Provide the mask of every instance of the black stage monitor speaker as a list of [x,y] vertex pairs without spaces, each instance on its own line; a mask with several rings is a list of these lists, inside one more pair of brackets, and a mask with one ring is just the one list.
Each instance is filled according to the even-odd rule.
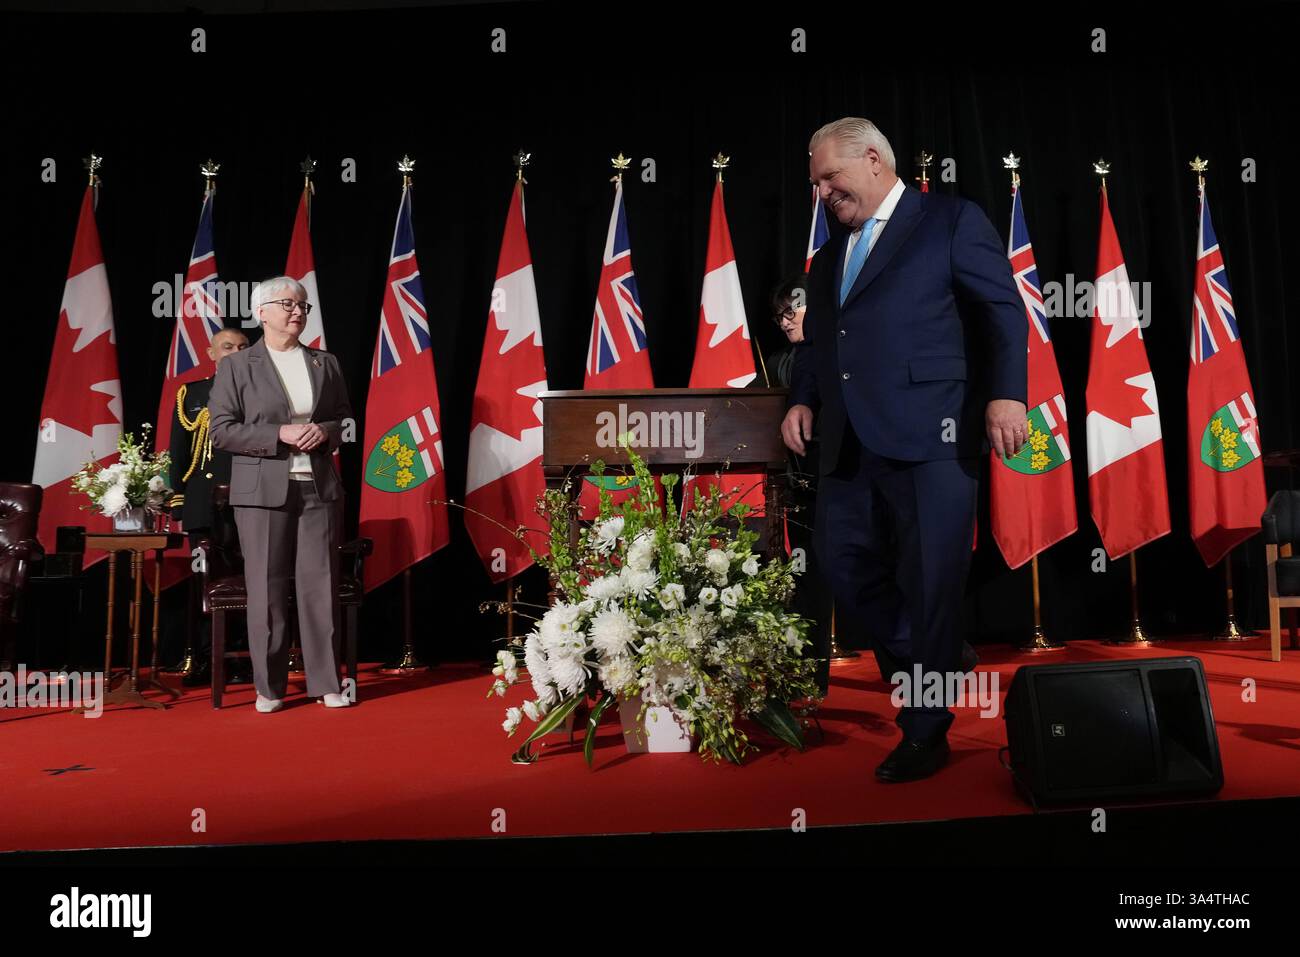
[[1080,802],[1182,793],[1214,793],[1222,787],[1223,779],[1217,736],[1201,660],[1190,656],[1088,664],[1022,666],[1015,675],[1004,704],[1010,762],[1018,788],[1039,803]]

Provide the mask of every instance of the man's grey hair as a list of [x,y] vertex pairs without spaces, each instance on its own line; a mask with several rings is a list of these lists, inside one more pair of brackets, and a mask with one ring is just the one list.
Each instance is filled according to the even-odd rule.
[[250,306],[252,317],[259,320],[259,309],[268,302],[284,298],[286,291],[294,298],[304,301],[308,300],[308,292],[304,286],[296,280],[288,276],[277,276],[258,283],[254,288],[251,295]]
[[866,119],[858,117],[846,117],[824,125],[814,133],[809,144],[810,155],[826,140],[833,138],[845,148],[850,156],[857,157],[864,156],[868,148],[875,148],[884,166],[892,172],[896,171],[894,152],[888,140],[874,124]]

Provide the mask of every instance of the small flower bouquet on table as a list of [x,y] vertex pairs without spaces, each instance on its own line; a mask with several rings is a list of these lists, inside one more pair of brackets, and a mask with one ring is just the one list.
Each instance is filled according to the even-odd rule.
[[[535,559],[551,572],[557,598],[522,644],[522,654],[534,697],[507,711],[503,729],[513,736],[525,717],[536,725],[513,760],[531,762],[530,744],[560,726],[579,703],[593,698],[583,751],[590,766],[596,729],[607,708],[639,701],[642,718],[648,709],[664,709],[697,740],[701,756],[740,764],[746,753],[757,750],[736,722],[748,716],[781,740],[803,750],[802,730],[788,703],[816,698],[815,659],[804,656],[810,622],[786,608],[796,587],[790,562],[761,560],[752,550],[758,535],[739,526],[734,532],[722,523],[726,514],[742,519],[749,507],[741,504],[724,511],[717,487],[681,514],[672,502],[679,475],[661,476],[668,508],[661,507],[655,482],[641,459],[627,450],[638,480],[638,493],[615,507],[603,489],[598,518],[570,543],[569,520],[575,506],[563,490],[547,490],[538,509],[549,525],[550,553]],[[501,696],[520,678],[515,647],[500,651],[492,691]]]
[[162,511],[164,503],[172,492],[166,480],[170,465],[170,454],[166,451],[151,453],[147,451],[151,426],[144,424],[142,441],[137,443],[132,433],[123,434],[118,440],[118,462],[102,467],[96,462],[88,462],[72,479],[70,492],[87,494],[91,502],[80,507],[84,510],[97,511],[113,519],[115,530],[151,530],[151,517]]

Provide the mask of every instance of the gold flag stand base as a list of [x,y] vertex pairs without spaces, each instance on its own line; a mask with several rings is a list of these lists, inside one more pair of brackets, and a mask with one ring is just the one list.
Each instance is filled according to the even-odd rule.
[[183,660],[173,669],[166,669],[161,672],[165,674],[188,677],[194,673],[196,669],[196,663],[191,649],[187,648]]
[[427,670],[429,666],[419,660],[414,651],[411,612],[411,571],[409,567],[403,572],[403,629],[404,639],[401,657],[396,662],[388,663],[380,667],[379,673],[387,675],[406,674]]
[[1226,628],[1220,633],[1211,636],[1211,640],[1226,642],[1249,641],[1255,636],[1246,634],[1240,631],[1235,617],[1235,599],[1232,578],[1231,551],[1223,559],[1225,570],[1226,592],[1227,622]]
[[401,656],[396,662],[386,664],[379,669],[381,674],[408,674],[416,671],[427,670],[428,666],[415,655],[413,647],[405,646]]
[[1014,646],[1018,652],[1037,653],[1060,651],[1066,648],[1064,643],[1055,641],[1046,637],[1041,627],[1036,627],[1028,639]]
[[844,649],[839,645],[836,630],[836,622],[834,608],[832,605],[831,628],[831,639],[829,657],[831,661],[858,659],[860,656],[859,652],[849,649]]

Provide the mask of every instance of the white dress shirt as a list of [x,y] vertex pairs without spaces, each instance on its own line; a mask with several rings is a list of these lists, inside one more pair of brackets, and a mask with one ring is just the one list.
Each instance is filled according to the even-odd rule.
[[[903,193],[906,188],[901,178],[896,180],[894,185],[872,215],[877,221],[874,226],[870,237],[867,253],[869,257]],[[861,227],[850,234],[846,247],[844,264],[846,267],[854,247],[861,236]]]
[[[313,399],[311,384],[304,350],[298,345],[284,351],[277,351],[268,345],[267,351],[280,378],[290,402],[291,424],[303,424],[310,421]],[[313,479],[310,461],[308,453],[296,452],[291,454],[289,478],[300,481]]]

